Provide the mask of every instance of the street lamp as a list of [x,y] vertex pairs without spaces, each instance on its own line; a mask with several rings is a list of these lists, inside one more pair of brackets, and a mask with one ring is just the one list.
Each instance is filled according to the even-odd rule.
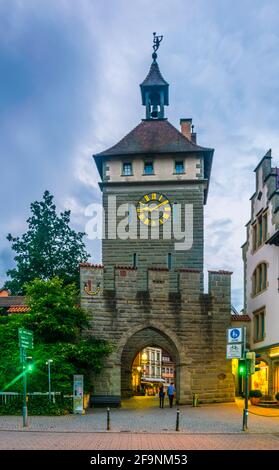
[[141,357],[142,361],[142,364],[146,364],[147,362],[148,357],[146,353],[147,352],[143,352]]
[[137,366],[138,375],[139,379],[139,386],[141,390],[141,369],[142,371],[141,366]]
[[50,365],[53,361],[52,359],[48,359],[48,362],[47,360],[46,365],[48,365],[48,380],[49,396],[49,401],[51,401],[51,374]]

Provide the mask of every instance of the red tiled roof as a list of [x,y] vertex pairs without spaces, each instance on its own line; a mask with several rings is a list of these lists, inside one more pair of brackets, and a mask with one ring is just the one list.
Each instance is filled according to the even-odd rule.
[[[115,157],[120,156],[145,154],[149,155],[187,153],[196,153],[203,154],[204,158],[204,179],[210,180],[211,169],[214,149],[210,148],[202,147],[189,140],[170,123],[165,119],[157,120],[144,120],[116,144],[103,152],[93,155],[97,167],[100,175],[103,181],[103,157]],[[205,191],[205,203],[208,190],[208,186]]]
[[231,315],[231,320],[234,321],[247,322],[251,321],[251,317],[250,319],[249,315]]
[[213,153],[213,149],[202,147],[193,143],[174,127],[167,119],[161,120],[144,120],[115,145],[104,151],[93,156],[96,160],[103,156],[111,156],[133,154],[160,153],[187,152],[209,152]]
[[27,306],[22,306],[14,305],[16,306],[11,306],[7,311],[7,313],[24,313],[29,311],[31,309]]
[[99,269],[103,269],[103,265],[99,264],[85,263],[81,263],[80,262],[79,267],[83,268],[81,267],[95,268]]
[[222,270],[215,271],[213,270],[209,270],[208,272],[213,274],[228,275],[232,275],[233,273],[234,272]]

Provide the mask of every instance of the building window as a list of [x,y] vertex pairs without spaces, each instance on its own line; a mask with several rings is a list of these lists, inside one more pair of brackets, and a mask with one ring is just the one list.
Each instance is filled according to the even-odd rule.
[[253,311],[254,319],[253,317],[254,325],[254,342],[258,342],[263,340],[265,336],[265,310],[264,308],[254,312]]
[[266,263],[262,263],[258,265],[254,271],[252,278],[252,295],[254,296],[260,293],[266,289],[267,287],[267,265]]
[[177,174],[181,174],[185,173],[184,166],[184,161],[175,161],[175,173]]
[[266,210],[264,213],[259,215],[256,220],[252,228],[252,240],[253,252],[255,251],[265,243],[267,239],[268,235],[268,214]]
[[252,228],[253,246],[253,252],[256,251],[257,247],[257,224],[255,224]]
[[167,258],[167,266],[170,271],[172,268],[172,254],[170,253],[168,253]]
[[150,175],[154,174],[153,162],[145,162],[144,165],[144,174],[146,175]]
[[124,162],[126,163],[123,163],[122,174],[124,176],[131,176],[133,174],[132,171],[132,163],[128,162]]

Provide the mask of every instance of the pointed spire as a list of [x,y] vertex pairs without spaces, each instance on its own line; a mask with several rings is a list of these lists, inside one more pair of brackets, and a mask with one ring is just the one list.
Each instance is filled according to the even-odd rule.
[[157,61],[157,53],[156,53],[163,38],[163,36],[156,36],[156,33],[153,33],[153,51],[152,57],[153,61],[151,64],[149,72],[143,82],[140,84],[142,100],[142,104],[146,107],[146,119],[164,119],[164,106],[169,106],[169,96],[168,91],[169,85],[163,77],[160,71]]

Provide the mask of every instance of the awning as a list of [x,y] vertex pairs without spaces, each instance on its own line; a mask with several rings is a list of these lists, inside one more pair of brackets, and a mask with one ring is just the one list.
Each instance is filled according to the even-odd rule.
[[165,379],[159,378],[155,378],[149,377],[151,378],[145,378],[141,379],[141,382],[146,382],[150,383],[155,382],[165,382]]

